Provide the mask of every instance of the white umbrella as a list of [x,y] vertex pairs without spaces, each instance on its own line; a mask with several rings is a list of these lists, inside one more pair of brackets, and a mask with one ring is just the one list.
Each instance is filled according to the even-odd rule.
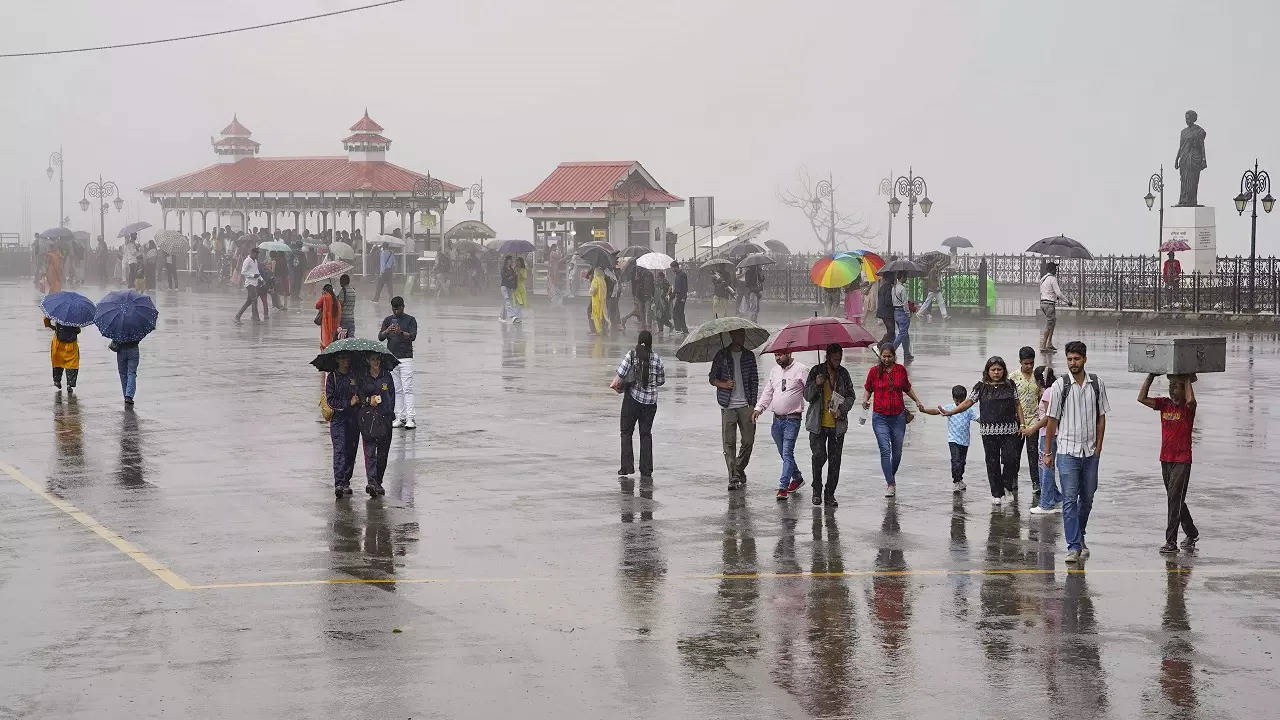
[[355,249],[350,245],[340,241],[335,241],[329,245],[329,251],[336,258],[347,260],[353,260],[355,256]]
[[641,256],[635,261],[637,266],[649,270],[660,271],[669,269],[674,261],[671,257],[663,253],[655,252],[650,252]]
[[404,247],[406,243],[402,238],[394,237],[396,236],[382,234],[373,237],[369,242],[372,244],[383,244],[395,247]]

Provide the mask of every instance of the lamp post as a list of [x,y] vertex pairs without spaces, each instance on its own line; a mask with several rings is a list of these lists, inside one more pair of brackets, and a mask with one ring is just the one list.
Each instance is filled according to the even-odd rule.
[[926,217],[929,213],[933,203],[929,198],[927,192],[927,184],[923,177],[913,175],[913,168],[909,168],[908,176],[901,176],[896,180],[894,190],[895,196],[889,201],[891,214],[896,215],[901,205],[899,198],[905,199],[908,206],[908,259],[913,259],[913,230],[914,210],[917,204]]
[[452,193],[448,192],[441,180],[434,178],[429,174],[425,177],[416,181],[411,191],[415,210],[421,205],[426,206],[428,211],[433,210],[437,211],[439,215],[439,229],[441,241],[440,250],[444,250],[444,232],[443,213],[448,204],[452,203],[455,199]]
[[98,199],[100,220],[100,235],[105,241],[105,217],[108,199],[114,198],[111,203],[117,211],[121,211],[124,203],[117,184],[113,181],[103,181],[101,174],[98,180],[87,183],[83,191],[82,200],[78,202],[83,211],[88,211],[91,205],[89,198]]
[[1260,169],[1256,159],[1254,169],[1246,169],[1242,175],[1239,194],[1234,199],[1234,205],[1241,216],[1246,207],[1251,205],[1251,225],[1249,281],[1250,285],[1249,302],[1249,310],[1255,310],[1255,275],[1256,241],[1258,193],[1267,193],[1261,200],[1264,212],[1270,213],[1275,203],[1275,199],[1270,193],[1270,177],[1267,171]]
[[829,225],[826,251],[830,254],[834,254],[836,248],[835,229],[834,189],[831,173],[827,179],[818,181],[814,188],[814,196],[811,200],[815,219],[822,208],[822,198],[826,196],[829,212]]
[[62,147],[60,146],[57,152],[51,153],[46,171],[47,178],[51,181],[53,177],[55,165],[58,169],[59,189],[59,218],[58,227],[65,227],[68,218],[65,213],[64,204],[64,184]]
[[469,195],[465,203],[469,213],[473,210],[478,199],[479,202],[480,216],[480,222],[484,224],[484,194],[483,177],[479,182],[472,185],[469,189]]
[[887,177],[881,179],[877,193],[890,198],[888,203],[890,211],[888,223],[887,240],[887,248],[886,253],[892,255],[892,222],[900,203],[894,196],[892,170]]
[[1144,197],[1145,204],[1149,212],[1153,207],[1156,197],[1153,193],[1158,193],[1159,201],[1159,228],[1156,258],[1156,267],[1158,272],[1160,264],[1161,247],[1163,243],[1164,189],[1163,166],[1161,165],[1159,172],[1151,175],[1149,179],[1148,192]]

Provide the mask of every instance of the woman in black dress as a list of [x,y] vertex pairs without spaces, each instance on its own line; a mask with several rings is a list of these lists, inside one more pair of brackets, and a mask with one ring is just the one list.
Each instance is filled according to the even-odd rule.
[[993,505],[1012,504],[1016,499],[1018,470],[1022,444],[1019,432],[1022,425],[1022,412],[1013,381],[1009,378],[1005,361],[998,355],[987,360],[981,381],[974,386],[969,396],[952,410],[939,412],[948,416],[967,410],[975,403],[979,404],[979,420]]

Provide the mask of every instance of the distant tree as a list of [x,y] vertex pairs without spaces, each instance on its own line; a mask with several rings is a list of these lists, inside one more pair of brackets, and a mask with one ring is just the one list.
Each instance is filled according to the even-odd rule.
[[879,247],[874,241],[879,237],[879,231],[871,229],[865,219],[860,216],[840,212],[838,208],[834,211],[834,225],[832,207],[835,189],[829,179],[814,180],[805,166],[798,169],[796,181],[792,186],[779,191],[778,198],[782,204],[800,210],[808,221],[815,238],[824,252],[830,254],[855,247]]

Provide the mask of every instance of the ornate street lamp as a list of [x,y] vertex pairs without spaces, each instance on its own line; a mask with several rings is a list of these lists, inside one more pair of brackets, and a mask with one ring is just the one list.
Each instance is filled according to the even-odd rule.
[[892,225],[893,219],[902,203],[894,196],[893,187],[893,176],[891,171],[888,176],[881,179],[878,188],[878,194],[884,196],[888,197],[889,214],[887,234],[887,254],[892,254]]
[[64,204],[64,191],[63,158],[62,149],[60,145],[59,151],[50,154],[46,173],[48,180],[52,181],[54,173],[54,167],[57,167],[59,183],[59,218],[58,227],[65,227],[68,218],[65,213]]
[[112,204],[119,212],[122,208],[124,203],[121,197],[118,185],[113,181],[104,181],[100,175],[98,180],[87,183],[82,194],[82,200],[78,203],[83,211],[88,211],[90,207],[90,198],[98,199],[100,222],[100,237],[105,238],[105,215],[107,211],[107,200],[113,198]]
[[480,211],[480,222],[484,223],[484,194],[483,177],[479,182],[472,185],[469,189],[468,199],[464,203],[469,213],[475,208],[478,198]]
[[411,190],[412,199],[415,211],[424,205],[427,211],[435,210],[439,214],[440,225],[441,249],[444,248],[443,238],[444,228],[443,215],[445,208],[456,200],[455,196],[447,190],[443,182],[429,174],[425,177],[417,180]]
[[1153,207],[1157,196],[1152,193],[1158,193],[1159,201],[1159,219],[1156,260],[1156,266],[1159,267],[1160,248],[1163,242],[1164,192],[1163,166],[1161,165],[1159,172],[1152,174],[1149,179],[1148,192],[1143,198],[1149,212]]
[[1255,272],[1258,193],[1267,193],[1262,199],[1263,211],[1270,214],[1276,200],[1270,194],[1270,177],[1268,171],[1260,169],[1256,159],[1254,168],[1245,170],[1242,175],[1239,194],[1234,198],[1234,205],[1241,216],[1247,205],[1252,204],[1251,215],[1250,263],[1249,279],[1250,287],[1249,310],[1255,310]]
[[896,181],[894,189],[895,196],[890,201],[890,210],[892,215],[896,215],[902,203],[897,197],[905,198],[908,209],[908,259],[912,259],[914,255],[913,248],[913,224],[915,208],[918,204],[922,212],[926,217],[934,204],[927,194],[927,184],[924,178],[914,175],[913,168],[909,168],[908,175],[899,177]]
[[826,252],[834,254],[836,250],[835,225],[834,190],[832,179],[830,173],[828,179],[819,180],[814,187],[814,196],[812,201],[815,219],[821,209],[823,197],[826,197],[829,211],[829,226]]

